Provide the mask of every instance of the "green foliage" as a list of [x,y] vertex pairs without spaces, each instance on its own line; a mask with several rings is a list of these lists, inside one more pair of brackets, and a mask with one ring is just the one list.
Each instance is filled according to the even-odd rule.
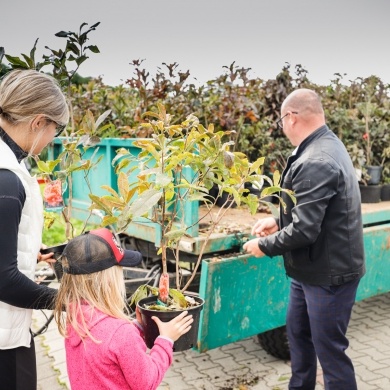
[[[293,198],[290,191],[281,189],[279,185],[280,175],[276,170],[272,179],[262,174],[264,158],[260,157],[254,163],[250,162],[244,153],[231,151],[234,141],[225,139],[232,132],[217,130],[210,123],[207,128],[200,124],[197,116],[189,115],[182,123],[172,124],[172,118],[163,105],[158,104],[158,112],[146,112],[145,117],[153,118],[142,125],[149,130],[152,137],[135,141],[134,145],[141,151],[135,156],[125,149],[120,149],[113,162],[118,178],[118,192],[108,186],[103,187],[109,194],[102,196],[90,195],[92,202],[90,209],[98,209],[105,213],[102,225],[115,224],[119,232],[125,231],[130,223],[142,217],[160,226],[161,232],[160,251],[163,264],[163,273],[166,272],[166,248],[177,249],[181,240],[191,226],[186,226],[184,215],[186,202],[202,201],[208,204],[209,214],[215,204],[208,197],[209,191],[215,184],[219,186],[219,193],[227,192],[238,205],[246,205],[254,215],[259,206],[259,199],[248,192],[244,184],[268,182],[268,188],[262,191],[262,197],[285,191]],[[207,243],[208,239],[232,203],[227,201],[213,221],[207,237],[204,242]],[[205,247],[205,243],[198,258],[197,269]]]
[[[65,241],[66,233],[65,235],[66,227],[64,221],[59,214],[49,212],[45,212],[45,222],[46,226],[43,232],[42,242],[48,246],[52,246],[64,243]],[[70,222],[73,227],[75,235],[81,234],[85,229],[90,230],[95,228],[98,226],[91,224],[89,224],[86,226],[84,221],[77,220],[72,218]]]

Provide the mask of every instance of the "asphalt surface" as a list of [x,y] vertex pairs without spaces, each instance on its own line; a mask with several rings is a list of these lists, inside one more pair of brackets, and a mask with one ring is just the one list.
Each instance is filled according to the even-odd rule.
[[[175,353],[173,363],[157,390],[287,390],[290,376],[290,369],[289,362],[277,359],[265,352],[258,343],[256,336],[199,354],[193,350]],[[386,293],[355,304],[348,332],[350,343],[347,353],[353,359],[359,390],[390,390],[390,293]],[[38,374],[38,390],[59,390],[70,389],[66,368],[64,347],[63,340],[52,321],[47,332],[36,338]],[[45,320],[42,312],[36,311],[33,316],[35,328]],[[324,389],[321,368],[318,372],[316,390]]]

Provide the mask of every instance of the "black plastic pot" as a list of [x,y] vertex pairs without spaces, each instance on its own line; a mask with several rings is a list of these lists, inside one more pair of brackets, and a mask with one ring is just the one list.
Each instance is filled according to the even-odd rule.
[[382,186],[381,193],[381,200],[384,201],[390,201],[390,184],[386,184]]
[[61,262],[59,260],[62,254],[64,249],[67,244],[65,243],[66,244],[62,244],[42,249],[39,251],[43,254],[47,254],[52,252],[54,253],[53,257],[57,260],[54,264],[54,271],[58,281],[60,281],[63,275],[63,270]]
[[381,192],[382,186],[380,185],[371,185],[363,186],[365,185],[360,185],[361,201],[363,203],[377,203],[381,201]]
[[[141,314],[146,344],[149,349],[153,347],[155,339],[159,336],[159,331],[157,325],[151,317],[156,316],[162,321],[167,322],[179,315],[182,311],[156,311],[145,308],[144,305],[150,305],[155,304],[157,300],[157,296],[152,296],[140,300],[137,305]],[[186,309],[193,317],[194,320],[190,330],[175,341],[173,348],[174,352],[184,351],[192,348],[196,346],[197,342],[200,317],[200,313],[203,308],[204,300],[201,298],[193,296],[193,298],[201,305]]]
[[370,177],[370,178],[367,182],[368,185],[377,185],[380,183],[382,170],[382,166],[366,166],[367,173]]

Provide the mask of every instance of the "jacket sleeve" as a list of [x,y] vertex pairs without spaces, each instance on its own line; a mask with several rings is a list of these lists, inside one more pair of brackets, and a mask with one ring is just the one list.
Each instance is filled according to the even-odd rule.
[[287,252],[313,244],[316,240],[320,232],[326,213],[328,205],[332,197],[336,195],[338,186],[339,178],[338,170],[333,167],[328,163],[320,159],[308,159],[306,162],[295,169],[292,175],[292,189],[295,193],[296,199],[296,204],[291,211],[293,221],[279,231],[272,235],[265,237],[259,239],[259,247],[266,255],[271,256],[281,255]]
[[118,363],[129,386],[133,390],[155,390],[161,382],[173,359],[173,346],[171,342],[158,336],[153,347],[148,355],[146,344],[142,338],[139,330],[136,326],[129,324],[123,324],[117,331],[110,344],[110,349],[116,356]]

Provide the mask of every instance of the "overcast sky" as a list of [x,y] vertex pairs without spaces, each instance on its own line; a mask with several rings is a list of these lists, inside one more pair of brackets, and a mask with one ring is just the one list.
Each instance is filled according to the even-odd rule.
[[301,64],[308,72],[309,79],[316,83],[328,84],[334,73],[347,73],[346,80],[375,75],[381,77],[384,82],[390,83],[390,0],[236,0],[68,0],[64,1],[52,0],[1,0],[0,45],[4,47],[7,54],[16,55],[28,53],[38,37],[38,59],[45,53],[44,45],[55,49],[64,48],[65,39],[53,36],[60,30],[77,31],[81,23],[85,22],[90,25],[101,22],[96,31],[91,33],[89,44],[96,44],[102,53],[90,55],[90,59],[81,66],[80,73],[84,76],[102,76],[106,84],[117,85],[131,77],[132,69],[128,63],[135,59],[145,59],[144,65],[153,75],[163,62],[169,63],[178,62],[180,71],[188,71],[202,83],[222,74],[224,65],[229,65],[234,61],[240,66],[253,68],[250,75],[264,79],[273,78],[279,73],[286,62],[292,65]]

